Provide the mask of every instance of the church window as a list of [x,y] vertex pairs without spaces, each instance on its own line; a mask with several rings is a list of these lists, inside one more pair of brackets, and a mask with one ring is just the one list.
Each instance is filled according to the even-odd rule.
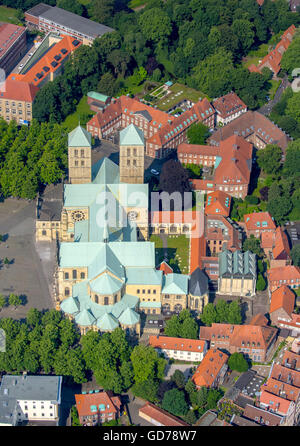
[[109,305],[109,297],[105,296],[107,297],[104,297],[104,305]]

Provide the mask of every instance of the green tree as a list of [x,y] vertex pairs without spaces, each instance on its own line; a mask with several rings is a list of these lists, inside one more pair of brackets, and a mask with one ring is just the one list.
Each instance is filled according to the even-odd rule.
[[300,245],[294,245],[292,249],[291,250],[290,254],[294,265],[299,267],[300,265]]
[[114,6],[114,1],[112,0],[94,0],[91,4],[90,11],[91,19],[96,21],[102,24],[109,25],[111,21],[111,18],[113,14]]
[[269,174],[273,174],[279,171],[280,167],[281,167],[282,151],[280,147],[274,144],[268,144],[265,148],[257,152],[257,162],[259,166],[265,173]]
[[28,325],[29,326],[34,327],[40,324],[42,315],[41,316],[41,312],[35,308],[30,308],[27,313],[26,317],[26,321]]
[[149,380],[141,382],[136,382],[131,389],[132,393],[136,396],[144,399],[153,403],[157,401],[157,395],[159,386],[159,382],[157,380],[149,379]]
[[194,425],[196,423],[197,419],[196,414],[195,416],[195,411],[191,410],[189,410],[187,414],[186,414],[184,418],[187,423],[191,425]]
[[291,74],[293,69],[300,67],[300,35],[296,35],[291,43],[285,52],[283,53],[281,61],[281,68],[285,71]]
[[294,93],[292,97],[288,99],[286,109],[286,115],[293,117],[299,124],[300,122],[300,92],[296,93]]
[[9,297],[8,301],[9,305],[14,306],[16,308],[22,304],[22,302],[21,298],[13,293],[12,292],[9,296]]
[[261,291],[265,290],[265,289],[267,285],[265,280],[262,274],[260,273],[259,272],[256,284],[256,289],[257,291]]
[[188,410],[188,405],[185,399],[185,397],[184,392],[177,389],[173,389],[166,392],[165,392],[162,403],[162,408],[167,411],[176,416],[183,416],[187,414]]
[[235,300],[231,302],[230,302],[228,306],[228,311],[227,322],[230,324],[238,324],[238,325],[242,323],[241,305]]
[[201,320],[206,326],[210,326],[212,323],[216,323],[218,319],[218,315],[214,305],[212,303],[208,303],[208,304],[204,306],[202,315],[200,316]]
[[292,177],[298,174],[300,170],[300,138],[289,143],[287,148],[286,151],[286,155],[284,163],[284,175],[287,177]]
[[171,380],[175,382],[176,386],[180,389],[184,388],[185,384],[185,377],[182,371],[176,369],[172,376],[171,375]]
[[260,240],[257,238],[252,234],[248,238],[244,240],[243,245],[243,250],[244,252],[249,251],[255,254],[259,257],[262,257],[263,255],[263,251],[260,244]]
[[241,373],[244,372],[245,372],[249,369],[249,365],[244,356],[242,353],[238,353],[236,352],[231,355],[228,360],[228,365],[231,370],[235,370]]
[[160,40],[165,42],[170,35],[172,31],[172,26],[171,21],[168,15],[161,9],[156,7],[148,10],[144,12],[140,15],[138,19],[138,23],[140,27],[142,32],[148,41],[149,40],[158,43]]
[[149,379],[153,380],[157,378],[160,379],[163,377],[164,369],[166,364],[166,360],[159,358],[157,353],[154,348],[150,346],[139,345],[135,346],[130,356],[132,364],[134,376],[135,383],[141,383]]
[[0,294],[0,311],[7,305],[7,301],[6,297],[2,294]]
[[236,19],[232,24],[232,29],[234,33],[238,36],[240,49],[241,49],[242,55],[247,53],[247,52],[251,47],[254,41],[255,34],[253,30],[253,26],[252,23],[247,20],[240,19]]
[[74,13],[81,16],[83,15],[84,11],[83,5],[77,0],[57,0],[57,2],[56,6],[66,10]]
[[102,76],[99,81],[97,89],[99,92],[108,96],[114,96],[116,93],[116,80],[113,75],[109,72],[105,72]]
[[195,144],[204,145],[209,135],[209,131],[208,127],[201,123],[196,123],[198,124],[193,124],[187,131],[187,136],[189,144]]

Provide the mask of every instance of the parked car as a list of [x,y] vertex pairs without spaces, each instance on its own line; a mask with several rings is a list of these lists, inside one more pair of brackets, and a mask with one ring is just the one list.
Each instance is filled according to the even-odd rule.
[[159,172],[157,170],[153,169],[151,169],[151,173],[154,175],[159,175]]
[[33,52],[31,52],[27,55],[30,56],[34,55],[33,54]]

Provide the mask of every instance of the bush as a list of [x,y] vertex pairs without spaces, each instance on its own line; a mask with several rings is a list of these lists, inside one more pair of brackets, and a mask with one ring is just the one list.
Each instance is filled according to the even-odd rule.
[[265,290],[266,286],[266,282],[262,274],[260,273],[258,276],[257,282],[256,285],[256,289],[257,291],[261,291]]
[[249,204],[257,205],[259,202],[259,198],[255,196],[249,195],[251,196],[246,196],[245,199],[245,201]]

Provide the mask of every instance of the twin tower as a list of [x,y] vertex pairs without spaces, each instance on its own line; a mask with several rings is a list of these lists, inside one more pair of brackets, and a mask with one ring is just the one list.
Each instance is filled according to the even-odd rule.
[[[119,146],[120,150],[119,155],[120,183],[144,184],[144,152],[145,144],[143,131],[132,124],[120,131],[119,138]],[[72,184],[92,183],[92,151],[91,134],[80,125],[68,134],[68,154],[69,182]]]

